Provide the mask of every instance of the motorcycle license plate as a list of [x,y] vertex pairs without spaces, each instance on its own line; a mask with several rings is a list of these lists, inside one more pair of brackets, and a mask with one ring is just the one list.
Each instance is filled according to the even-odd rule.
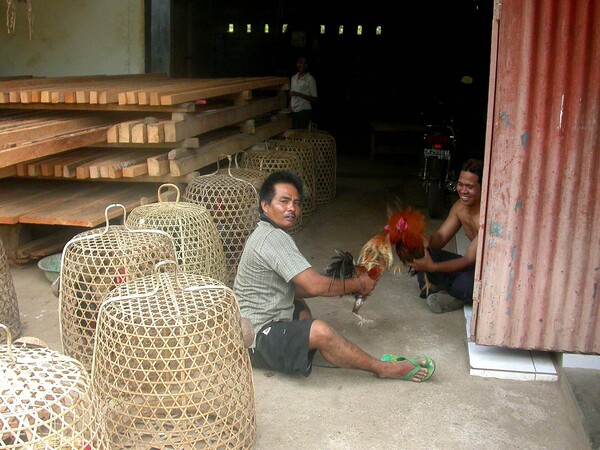
[[424,156],[427,157],[436,157],[440,159],[443,159],[450,160],[450,150],[441,149],[425,148],[424,151]]

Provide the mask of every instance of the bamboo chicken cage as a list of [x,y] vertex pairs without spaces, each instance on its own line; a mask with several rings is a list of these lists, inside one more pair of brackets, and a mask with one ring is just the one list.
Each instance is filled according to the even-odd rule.
[[309,143],[315,146],[315,172],[316,194],[316,205],[326,204],[335,198],[336,191],[337,152],[335,139],[329,132],[312,129],[307,130],[295,130],[288,135],[287,139],[294,140],[298,140]]
[[173,239],[165,231],[149,229],[131,229],[125,225],[109,225],[108,212],[111,207],[122,207],[124,215],[123,221],[126,222],[126,211],[123,205],[114,204],[108,206],[105,211],[106,223],[104,230],[88,230],[77,235],[65,245],[62,256],[60,279],[59,303],[60,332],[64,353],[78,360],[90,371],[91,367],[98,309],[108,293],[117,286],[138,277],[153,273],[155,264],[165,259],[177,259]]
[[[289,171],[299,176],[303,181],[303,166],[299,157],[292,153],[270,148],[267,144],[256,146],[244,153],[242,160],[242,168],[258,170],[264,172],[268,175],[274,172],[284,170]],[[302,228],[303,224],[302,215],[298,219],[296,225],[291,229],[287,230],[289,234],[294,234]]]
[[69,449],[95,449],[98,430],[94,421],[90,389],[90,380],[88,374],[79,362],[43,346],[33,346],[26,343],[13,343],[9,329],[4,324],[0,326],[6,333],[7,345],[0,345],[0,427],[0,444],[3,449],[58,450]]
[[[232,291],[217,280],[200,275],[178,272],[174,261],[164,261],[156,265],[156,273],[126,283],[111,292],[100,308],[92,374],[93,391],[98,410],[102,411],[103,444],[105,448],[209,449],[251,449],[256,437],[254,387],[249,357],[243,338],[241,318],[237,301]],[[166,272],[171,265],[175,271]]]
[[[205,275],[227,283],[227,268],[222,241],[215,224],[208,210],[202,205],[186,202],[180,202],[180,191],[178,185],[168,183],[161,185],[158,189],[158,203],[139,206],[133,209],[129,214],[126,223],[130,228],[141,229],[151,228],[161,230],[167,233],[172,237],[176,247],[179,269],[183,272]],[[176,198],[175,202],[164,201],[160,193],[167,188],[173,188],[176,192]]]
[[6,325],[10,331],[12,336],[16,338],[21,334],[21,324],[17,297],[10,269],[2,241],[0,239],[0,323]]
[[229,174],[215,173],[195,177],[187,186],[184,195],[184,201],[204,206],[210,213],[221,237],[228,270],[227,285],[232,288],[238,265],[246,240],[256,227],[258,220],[258,196],[256,188],[252,183]]
[[230,155],[225,155],[228,157],[229,161],[228,167],[224,168],[217,168],[217,173],[226,174],[236,178],[244,180],[250,183],[259,191],[265,178],[268,174],[259,170],[244,168],[238,163],[238,156],[242,153],[237,153],[233,159]]
[[272,139],[263,142],[267,149],[278,151],[289,152],[297,156],[300,160],[302,169],[300,175],[303,181],[304,197],[302,212],[302,216],[305,218],[312,216],[316,211],[316,201],[315,152],[315,147],[310,143],[299,140],[283,139]]

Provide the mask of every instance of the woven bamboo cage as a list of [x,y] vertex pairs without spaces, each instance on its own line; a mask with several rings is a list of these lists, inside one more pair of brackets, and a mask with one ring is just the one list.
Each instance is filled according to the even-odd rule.
[[237,272],[237,268],[246,240],[255,228],[258,221],[258,192],[252,183],[228,174],[220,173],[213,173],[207,175],[197,176],[187,185],[184,195],[184,201],[204,206],[211,214],[222,240],[228,270],[227,285],[232,288],[235,276]]
[[255,399],[251,366],[242,335],[241,315],[233,291],[216,280],[199,275],[166,270],[173,261],[164,261],[157,265],[157,273],[127,283],[112,291],[100,308],[92,374],[93,391],[98,410],[103,411],[101,427],[104,431],[104,448],[208,449],[251,449],[256,437]]
[[98,430],[94,422],[90,388],[90,378],[80,362],[44,347],[13,343],[9,329],[5,325],[0,325],[6,333],[7,345],[0,345],[0,412],[0,447],[4,449],[60,450],[67,449],[88,449],[97,448],[96,441]]
[[287,137],[287,139],[294,140],[298,140],[312,144],[315,148],[316,205],[319,205],[327,203],[333,200],[336,194],[336,179],[337,161],[336,142],[334,137],[329,133],[325,131],[315,131],[313,128],[308,130],[293,130]]
[[61,264],[59,302],[59,311],[61,339],[64,353],[78,360],[90,371],[91,367],[98,308],[110,291],[124,282],[152,273],[155,264],[165,259],[176,260],[176,251],[172,237],[162,230],[144,229],[131,229],[125,225],[109,225],[108,212],[111,207],[122,207],[124,215],[123,222],[126,222],[126,210],[122,205],[114,204],[106,208],[106,227],[102,230],[88,230],[77,235],[66,244],[63,251]]
[[242,153],[237,153],[233,159],[230,155],[227,155],[229,162],[228,167],[221,168],[217,167],[217,173],[228,174],[233,177],[245,180],[249,182],[259,191],[265,178],[268,174],[262,171],[252,169],[242,168],[238,160],[238,156]]
[[[256,146],[244,153],[242,160],[242,167],[262,171],[268,174],[278,171],[283,170],[289,171],[299,176],[302,180],[304,179],[303,166],[299,156],[289,152],[272,149],[264,145],[262,146]],[[300,215],[294,227],[286,231],[290,234],[294,234],[303,227],[303,222],[302,215]]]
[[5,324],[9,329],[13,337],[18,337],[21,332],[21,326],[18,302],[10,269],[2,241],[0,239],[0,323]]
[[[205,275],[219,280],[223,283],[227,283],[227,267],[221,238],[210,213],[204,206],[187,202],[180,202],[180,191],[177,185],[168,183],[161,185],[158,189],[158,203],[139,206],[133,209],[128,215],[126,224],[131,228],[142,229],[152,228],[164,231],[172,237],[176,247],[179,269],[183,272]],[[169,187],[176,191],[176,202],[167,202],[162,199],[161,192]]]
[[290,152],[299,157],[302,167],[302,174],[304,194],[304,198],[302,210],[302,216],[306,218],[312,216],[316,211],[316,200],[315,151],[315,147],[310,143],[299,140],[279,139],[272,139],[263,142],[268,149],[279,151]]

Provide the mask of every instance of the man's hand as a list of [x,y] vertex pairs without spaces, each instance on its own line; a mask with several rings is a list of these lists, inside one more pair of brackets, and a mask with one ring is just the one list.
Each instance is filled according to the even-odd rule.
[[377,281],[370,278],[368,273],[362,273],[358,278],[360,285],[360,290],[355,294],[360,294],[366,296],[376,287]]
[[424,256],[421,258],[413,261],[407,264],[409,266],[419,272],[434,272],[435,263],[432,259],[428,249],[429,248],[425,247],[424,252]]

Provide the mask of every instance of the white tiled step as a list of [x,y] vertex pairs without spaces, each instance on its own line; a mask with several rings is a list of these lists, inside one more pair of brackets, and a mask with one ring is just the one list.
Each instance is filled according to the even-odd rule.
[[471,312],[471,306],[465,306],[466,330],[467,335],[470,366],[470,374],[476,376],[528,381],[538,380],[543,381],[555,381],[559,379],[550,355],[545,352],[539,352],[524,350],[518,350],[478,345],[469,339]]

